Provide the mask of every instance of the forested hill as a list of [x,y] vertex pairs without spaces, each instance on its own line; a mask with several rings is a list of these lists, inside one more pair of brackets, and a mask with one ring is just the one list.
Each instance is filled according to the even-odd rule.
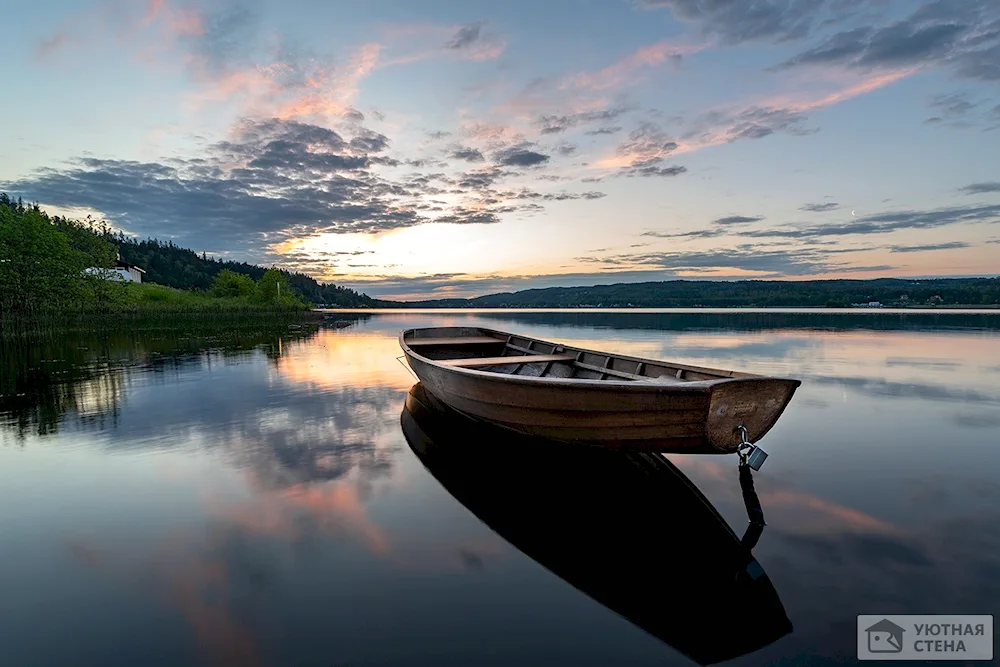
[[[175,245],[171,242],[164,243],[154,239],[140,240],[118,234],[110,234],[109,239],[118,246],[121,258],[125,262],[136,265],[145,270],[144,280],[177,288],[206,290],[212,285],[215,275],[224,269],[247,275],[258,281],[267,268],[247,263],[218,260]],[[351,289],[331,284],[321,284],[311,277],[300,273],[286,272],[295,291],[309,302],[344,307],[373,307],[378,305],[378,301]]]
[[878,302],[886,306],[987,305],[1000,304],[1000,277],[987,278],[933,279],[919,280],[897,279],[796,281],[766,281],[758,280],[736,281],[691,281],[683,280],[574,287],[557,287],[487,295],[470,299],[452,299],[412,302],[403,305],[416,308],[447,307],[496,308],[597,307],[841,307]]

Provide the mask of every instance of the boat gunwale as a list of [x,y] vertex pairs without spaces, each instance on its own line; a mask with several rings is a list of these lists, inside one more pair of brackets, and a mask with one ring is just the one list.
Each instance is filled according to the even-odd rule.
[[[399,332],[399,343],[405,355],[415,357],[421,362],[449,372],[481,379],[491,379],[512,384],[557,386],[581,388],[610,388],[640,392],[687,393],[710,393],[713,387],[723,384],[767,380],[796,383],[796,387],[802,384],[799,380],[705,367],[674,365],[670,362],[569,346],[528,336],[479,327],[468,327],[493,334],[523,338],[547,345],[558,346],[580,352],[617,358],[640,363],[649,363],[698,372],[707,372],[712,374],[739,373],[737,377],[719,377],[715,379],[684,381],[673,383],[662,383],[653,378],[646,380],[631,380],[524,376],[453,366],[426,357],[417,352],[406,343],[406,335],[419,330],[448,328],[452,327],[424,327],[417,329],[406,329]],[[507,344],[507,339],[497,337],[497,343]]]

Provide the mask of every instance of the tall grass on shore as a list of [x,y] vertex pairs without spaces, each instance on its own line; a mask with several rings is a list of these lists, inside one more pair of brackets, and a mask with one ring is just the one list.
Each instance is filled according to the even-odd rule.
[[74,304],[63,303],[60,308],[34,310],[29,312],[0,311],[0,336],[29,336],[61,331],[111,331],[118,330],[151,331],[171,329],[183,330],[208,326],[250,331],[262,327],[273,328],[284,323],[301,323],[321,320],[323,316],[297,300],[282,302],[263,302],[252,296],[212,296],[206,293],[181,290],[153,284],[128,283],[115,286],[115,298],[107,300],[101,310],[94,309],[90,303]]

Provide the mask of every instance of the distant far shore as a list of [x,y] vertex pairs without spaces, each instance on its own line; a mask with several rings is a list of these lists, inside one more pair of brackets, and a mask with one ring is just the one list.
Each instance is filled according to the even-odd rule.
[[921,305],[917,306],[845,307],[801,306],[694,306],[655,307],[637,306],[582,306],[578,307],[556,306],[412,306],[397,306],[349,308],[338,307],[316,308],[314,312],[402,312],[426,310],[473,311],[495,311],[499,310],[526,311],[583,311],[587,312],[604,311],[683,311],[687,312],[696,311],[738,310],[747,311],[790,310],[816,312],[841,313],[870,313],[907,311],[922,312],[956,310],[1000,310],[1000,304],[948,304],[933,306]]
[[1000,308],[1000,277],[976,277],[971,278],[923,278],[915,279],[885,278],[861,280],[746,280],[732,281],[678,280],[569,287],[551,287],[492,294],[471,298],[454,298],[398,302],[375,298],[370,306],[378,308],[623,308],[814,308],[818,309],[943,308]]

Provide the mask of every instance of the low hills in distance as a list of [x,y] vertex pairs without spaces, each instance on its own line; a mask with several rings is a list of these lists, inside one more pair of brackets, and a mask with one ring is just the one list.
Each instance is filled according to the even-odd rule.
[[1000,306],[1000,277],[987,278],[880,279],[862,280],[749,280],[729,281],[685,280],[599,285],[584,287],[554,287],[493,294],[467,299],[443,299],[394,304],[395,307],[422,308],[574,308],[597,307],[621,308],[768,307],[822,307],[883,306],[887,307]]

